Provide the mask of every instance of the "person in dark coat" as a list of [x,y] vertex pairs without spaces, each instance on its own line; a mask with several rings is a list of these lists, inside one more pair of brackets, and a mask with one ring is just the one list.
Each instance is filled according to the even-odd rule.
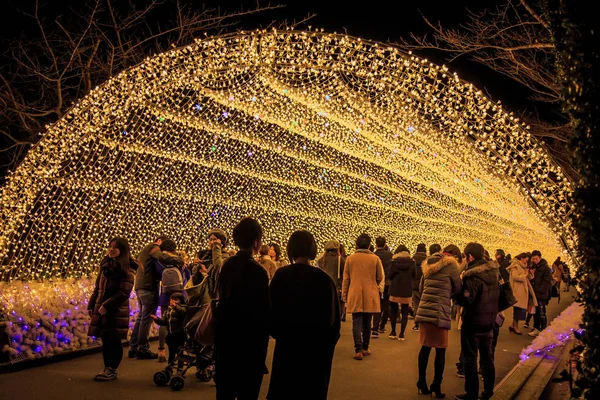
[[237,254],[227,259],[221,269],[218,281],[218,302],[215,315],[215,345],[214,349],[216,394],[217,400],[231,400],[235,399],[254,400],[258,398],[263,377],[267,371],[265,363],[268,347],[270,326],[269,279],[266,271],[254,258],[262,244],[263,231],[258,222],[251,218],[243,218],[233,230],[233,241],[239,249]]
[[345,262],[346,258],[340,254],[340,243],[335,240],[330,240],[325,243],[325,253],[317,262],[317,266],[325,272],[333,281],[338,291],[338,295],[340,303],[339,307],[342,321],[345,321],[345,306],[342,300],[341,294],[342,282],[344,271]]
[[413,279],[416,273],[415,261],[410,256],[408,248],[403,245],[399,245],[396,250],[391,262],[389,273],[386,277],[391,283],[389,286],[389,304],[391,311],[390,319],[391,325],[391,332],[389,336],[390,339],[396,339],[396,322],[400,304],[401,308],[401,331],[398,339],[404,341],[405,330],[408,322],[409,306],[412,300],[412,289]]
[[537,250],[532,252],[531,260],[533,273],[533,278],[531,282],[538,303],[534,317],[534,327],[528,335],[531,336],[537,336],[539,332],[545,329],[547,325],[546,307],[550,298],[553,282],[553,278],[551,270],[546,260],[542,258],[541,252]]
[[[413,279],[412,306],[414,315],[416,316],[418,309],[421,295],[419,289],[421,279],[423,274],[422,269],[422,263],[426,260],[427,256],[426,251],[426,245],[423,243],[419,243],[417,247],[415,254],[413,255],[413,259],[415,262],[415,275]],[[414,331],[419,331],[419,325],[415,319],[415,323],[412,329]]]
[[[466,393],[456,396],[457,399],[477,400],[478,398],[489,399],[493,394],[495,379],[495,370],[493,358],[493,333],[498,312],[498,302],[500,294],[499,266],[496,262],[484,260],[484,247],[477,243],[468,243],[464,251],[468,264],[467,270],[463,274],[463,282],[462,289],[457,299],[463,307],[461,337],[461,348],[464,359],[465,387]],[[478,352],[484,381],[484,392],[479,398],[479,379],[477,371],[477,364]]]
[[390,281],[388,277],[390,270],[393,255],[386,244],[386,239],[383,237],[376,237],[376,249],[374,253],[380,258],[384,269],[384,276],[386,277],[384,285],[384,290],[381,299],[381,313],[374,314],[373,318],[372,333],[373,337],[378,337],[379,333],[384,333],[390,311],[389,304],[389,295]]
[[184,327],[185,318],[187,310],[187,306],[185,300],[185,296],[180,292],[175,292],[170,295],[169,303],[168,307],[161,308],[161,318],[154,315],[151,316],[154,322],[158,325],[165,328],[167,332],[165,336],[165,340],[169,350],[168,359],[169,364],[173,361],[179,350],[185,343],[186,335]]
[[[445,356],[448,345],[448,332],[451,326],[451,298],[460,291],[461,285],[458,267],[457,255],[449,253],[435,253],[422,263],[423,275],[420,286],[421,299],[416,318],[420,326],[420,340],[421,348],[418,359],[419,375],[417,387],[420,394],[431,394],[438,399],[445,396],[441,391],[441,386],[445,364]],[[429,357],[432,347],[436,349],[434,365],[434,379],[432,385],[428,388],[426,376]]]
[[129,245],[126,239],[120,238],[115,238],[110,241],[107,256],[103,259],[93,291],[88,303],[88,310],[91,320],[87,336],[94,337],[100,337],[102,341],[102,351],[105,369],[93,378],[97,381],[105,381],[117,379],[117,371],[123,356],[123,350],[121,340],[126,339],[129,327],[129,297],[134,286],[134,273],[138,264],[131,258]]
[[510,274],[507,269],[511,262],[510,261],[506,256],[504,250],[500,249],[497,249],[495,254],[495,258],[497,262],[499,265],[499,272],[503,282],[509,282],[510,278]]
[[[272,309],[272,321],[271,336],[276,340],[268,396],[268,400],[326,400],[328,392],[334,350],[340,335],[340,317],[338,295],[338,290],[330,277],[320,269],[312,267],[309,263],[317,256],[317,247],[313,235],[306,231],[296,231],[290,237],[287,247],[287,254],[293,260],[293,264],[278,269],[270,284],[270,293]],[[310,349],[311,356],[307,358],[306,347],[298,344],[305,343]],[[298,371],[310,371],[310,374],[299,374]]]

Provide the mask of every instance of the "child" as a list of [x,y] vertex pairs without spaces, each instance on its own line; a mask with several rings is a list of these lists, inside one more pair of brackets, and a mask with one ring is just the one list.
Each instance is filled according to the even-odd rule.
[[169,365],[173,360],[178,352],[178,348],[183,346],[185,344],[186,336],[184,328],[184,320],[186,315],[187,307],[184,295],[178,291],[170,296],[169,306],[160,319],[155,315],[150,316],[156,324],[167,327],[168,331],[166,338],[166,343],[169,351],[168,358]]

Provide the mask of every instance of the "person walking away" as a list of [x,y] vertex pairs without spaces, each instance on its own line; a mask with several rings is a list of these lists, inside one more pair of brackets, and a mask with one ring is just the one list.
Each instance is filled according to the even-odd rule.
[[557,298],[558,296],[558,301],[560,304],[561,294],[560,296],[561,290],[561,283],[563,279],[565,272],[564,273],[563,263],[560,259],[560,257],[558,257],[556,261],[553,264],[553,266],[552,271],[553,269],[554,287],[556,288]]
[[519,335],[523,335],[519,328],[519,322],[525,320],[527,315],[527,310],[533,307],[537,306],[537,301],[527,274],[527,268],[526,266],[528,261],[526,253],[522,253],[514,257],[507,270],[509,274],[509,281],[517,302],[513,307],[513,321],[509,328],[509,332]]
[[[267,371],[265,363],[268,349],[270,316],[269,293],[269,281],[266,270],[252,258],[262,246],[263,229],[256,220],[251,218],[243,218],[233,230],[233,241],[239,249],[237,254],[227,259],[221,269],[218,282],[218,300],[215,318],[215,344],[214,348],[216,395],[217,400],[254,400],[258,398],[263,377]],[[243,328],[243,336],[239,330]]]
[[[465,385],[466,393],[454,396],[457,399],[477,400],[480,398],[486,400],[492,397],[495,380],[495,369],[493,359],[493,333],[498,313],[498,302],[500,294],[499,265],[495,262],[484,260],[484,247],[477,243],[468,243],[464,250],[468,264],[467,270],[463,274],[463,282],[462,289],[457,299],[463,307],[463,325],[461,331],[461,349],[464,359]],[[478,354],[483,375],[484,385],[484,391],[479,398],[479,379],[477,369],[477,362]]]
[[263,244],[259,250],[259,257],[258,261],[260,265],[264,268],[268,275],[270,281],[271,281],[277,269],[276,265],[269,255],[269,246]]
[[168,349],[168,363],[171,364],[178,353],[179,349],[185,344],[186,338],[186,334],[184,328],[185,324],[184,323],[187,310],[187,307],[184,295],[180,292],[175,292],[170,295],[169,305],[163,309],[161,307],[161,316],[160,318],[155,315],[151,316],[154,322],[158,325],[167,329],[166,342]]
[[371,242],[370,235],[362,234],[356,239],[356,252],[347,257],[343,275],[342,294],[348,312],[352,314],[353,324],[353,335],[355,347],[354,359],[361,360],[372,353],[369,349],[371,329],[371,321],[373,314],[381,312],[379,284],[383,282],[384,276],[383,267],[380,258],[368,250]]
[[279,268],[280,268],[286,265],[287,265],[287,261],[282,257],[281,249],[278,243],[272,242],[269,246],[269,253],[268,253],[271,258],[275,263],[278,269]]
[[[389,287],[389,303],[391,311],[390,315],[391,331],[389,338],[394,339],[398,338],[401,342],[405,340],[405,330],[408,322],[409,306],[412,300],[412,284],[416,271],[415,261],[410,256],[408,248],[403,245],[399,245],[396,250],[391,262],[391,266],[387,278],[391,283]],[[397,337],[396,330],[396,323],[400,304],[401,310],[401,329],[399,337]]]
[[[287,254],[293,260],[292,264],[278,269],[270,285],[270,295],[272,310],[271,336],[276,340],[268,396],[268,400],[327,400],[334,350],[340,335],[340,316],[338,294],[338,289],[330,276],[320,269],[311,267],[311,261],[317,257],[317,246],[313,235],[306,231],[296,231],[291,235],[287,245]],[[298,343],[307,343],[310,348],[311,356],[307,357],[306,348]],[[310,371],[310,374],[298,374],[298,371]]]
[[345,322],[345,304],[342,300],[341,290],[342,288],[342,283],[346,258],[340,254],[340,243],[335,240],[330,240],[325,243],[325,253],[317,262],[317,266],[326,273],[333,281],[338,291],[338,295],[340,303],[339,305],[341,320]]
[[376,248],[375,253],[381,260],[385,276],[384,290],[380,302],[381,313],[375,314],[373,318],[372,333],[373,337],[378,337],[380,333],[384,333],[389,315],[389,295],[390,281],[388,277],[390,270],[392,254],[388,249],[385,237],[378,237],[376,240]]
[[546,307],[550,297],[553,280],[551,271],[546,260],[542,258],[541,252],[537,250],[532,252],[531,261],[532,261],[533,277],[532,284],[538,304],[534,317],[534,327],[528,335],[534,337],[538,335],[540,331],[544,330],[547,326]]
[[[176,243],[170,239],[166,239],[161,243],[160,248],[163,254],[172,257],[169,263],[163,263],[158,260],[154,260],[154,266],[156,275],[160,277],[160,291],[158,305],[161,311],[161,316],[169,307],[171,295],[178,292],[183,294],[186,280],[184,278],[183,268],[185,263],[183,257],[177,251]],[[166,340],[168,333],[168,329],[166,324],[161,325],[160,324],[159,333],[158,361],[163,362],[167,361],[165,349]]]
[[[461,285],[458,269],[458,262],[454,256],[448,253],[435,253],[422,263],[423,276],[420,285],[421,298],[415,319],[419,324],[420,339],[421,349],[418,358],[419,379],[417,383],[418,394],[430,394],[437,398],[444,398],[441,387],[445,365],[445,355],[448,344],[448,332],[451,326],[451,297],[460,291]],[[432,385],[428,387],[426,374],[430,352],[432,348],[436,348],[434,378]]]
[[157,310],[159,298],[159,284],[162,276],[157,275],[154,261],[157,260],[165,264],[171,263],[174,259],[171,255],[164,253],[160,250],[160,244],[169,238],[165,236],[158,236],[154,242],[149,244],[142,249],[137,258],[139,266],[136,273],[135,282],[135,290],[138,302],[139,310],[130,339],[129,347],[128,358],[147,359],[158,359],[158,354],[150,351],[149,344],[149,332],[152,322],[151,315],[155,314]]
[[107,255],[102,261],[92,294],[88,302],[88,312],[91,318],[88,334],[89,337],[100,337],[102,341],[102,353],[105,369],[93,378],[97,381],[107,381],[117,379],[117,371],[123,356],[122,340],[126,339],[129,328],[129,297],[134,286],[134,272],[138,267],[137,263],[131,258],[129,245],[126,239],[117,237],[111,240],[109,244]]
[[[423,274],[421,264],[425,261],[427,257],[426,250],[426,245],[423,243],[419,243],[417,247],[415,254],[413,255],[413,259],[415,262],[415,275],[413,281],[412,304],[413,311],[416,316],[418,310],[420,299],[420,290],[419,292],[420,282]],[[419,329],[419,325],[415,317],[415,322],[412,330],[418,333]]]
[[570,289],[571,275],[569,266],[565,263],[563,263],[563,269],[564,273],[563,278],[563,282],[565,283],[565,287],[564,292],[569,292]]

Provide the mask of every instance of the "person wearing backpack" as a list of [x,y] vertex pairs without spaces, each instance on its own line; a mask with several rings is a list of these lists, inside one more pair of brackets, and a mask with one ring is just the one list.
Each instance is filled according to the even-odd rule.
[[[172,257],[169,263],[155,260],[155,268],[157,276],[161,276],[160,283],[159,305],[161,312],[161,316],[166,312],[169,306],[171,295],[175,293],[183,293],[185,283],[182,271],[184,264],[184,260],[180,253],[176,252],[177,248],[176,243],[170,239],[166,239],[161,243],[160,248],[162,252]],[[168,333],[167,325],[162,325],[159,330],[159,337],[158,358],[159,362],[163,362],[167,361],[165,349],[166,338]]]

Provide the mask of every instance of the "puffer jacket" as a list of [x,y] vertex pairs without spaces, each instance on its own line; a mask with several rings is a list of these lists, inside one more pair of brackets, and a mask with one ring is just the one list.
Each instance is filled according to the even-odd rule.
[[173,306],[169,306],[161,317],[155,320],[158,325],[167,327],[169,333],[177,333],[184,332],[184,323],[187,310],[187,306],[183,304]]
[[498,302],[500,293],[499,270],[498,262],[481,260],[476,260],[469,265],[463,276],[463,284],[461,293],[458,297],[459,304],[463,306],[462,321],[463,319],[462,330],[474,333],[485,333],[493,330],[498,312]]
[[[134,275],[133,271],[136,266],[136,262],[132,259],[130,261],[130,268],[127,273],[123,273],[118,267],[115,260],[106,256],[101,265],[100,271],[96,280],[94,290],[88,302],[88,310],[92,311],[92,315],[88,332],[88,336],[92,337],[100,337],[105,330],[110,329],[116,329],[121,339],[126,339],[129,327],[129,297],[134,286]],[[102,306],[106,309],[106,315],[100,315],[99,311]]]
[[415,275],[415,262],[410,256],[408,252],[400,252],[393,255],[391,263],[389,276],[387,277],[391,282],[388,295],[396,297],[412,297],[412,280]]
[[455,258],[437,252],[422,263],[423,275],[420,285],[421,298],[415,320],[416,323],[431,323],[443,329],[450,329],[451,325],[451,297],[460,291],[461,287],[461,283],[458,268],[458,264]]
[[427,256],[425,252],[417,252],[413,255],[413,259],[415,262],[416,267],[415,271],[415,275],[413,279],[413,291],[419,291],[421,279],[423,275],[422,264],[427,258]]
[[534,276],[531,282],[538,302],[546,302],[549,300],[551,293],[551,289],[554,282],[551,271],[546,260],[542,258],[537,265],[533,264],[532,265],[534,269]]

